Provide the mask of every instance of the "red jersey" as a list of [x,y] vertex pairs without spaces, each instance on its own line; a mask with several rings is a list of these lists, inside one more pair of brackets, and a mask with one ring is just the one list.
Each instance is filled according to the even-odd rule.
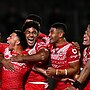
[[54,67],[56,69],[68,69],[70,67],[69,64],[70,63],[71,63],[79,61],[79,57],[77,49],[76,50],[75,46],[70,43],[66,43],[66,44],[61,45],[56,48],[55,47],[54,49],[52,45],[51,52],[51,57],[52,67]]
[[89,59],[90,61],[90,48],[86,47],[83,52],[83,68]]
[[[12,71],[8,70],[3,66],[2,71],[2,84],[1,89],[4,90],[23,90],[23,82],[25,73],[29,70],[29,68],[28,64],[25,63],[11,62],[14,67],[16,71]],[[6,59],[10,59],[10,56],[11,58],[13,54],[14,56],[18,55],[18,53],[14,51],[10,52],[12,51],[9,51],[8,46],[8,44],[0,44],[1,49],[0,47],[0,53],[3,53],[4,54],[4,58]],[[22,55],[24,55],[28,54],[28,50],[26,48],[26,50],[21,52]]]
[[[55,48],[54,48],[52,45],[50,49],[51,55],[51,59],[52,67],[56,69],[66,69],[70,68],[69,64],[75,62],[79,61],[79,55],[77,50],[75,46],[71,43],[66,43],[64,44],[59,46]],[[72,85],[65,83],[61,81],[60,80],[60,76],[59,78],[57,77],[59,80],[58,79],[56,83],[58,83],[54,85],[56,85],[55,90],[63,90],[67,87]]]
[[[0,81],[1,83],[2,72],[1,74],[2,71],[0,66]],[[0,63],[0,65],[1,65],[1,64]],[[1,85],[1,84],[0,83],[0,85]]]
[[[89,59],[90,61],[90,48],[86,47],[83,52],[83,68]],[[85,86],[84,90],[90,90],[90,78],[89,76],[89,81],[87,85]]]
[[50,41],[50,40],[48,36],[42,33],[40,33],[39,36],[40,39],[44,41],[46,45],[48,45]]
[[[39,82],[46,81],[45,77],[43,75],[32,70],[30,73],[29,77],[28,78],[27,82],[38,82],[41,81]],[[46,44],[40,40],[38,40],[32,49],[28,52],[30,56],[31,55],[37,53],[40,49],[45,48],[47,51]],[[37,62],[40,63],[42,66],[42,62]],[[43,67],[46,67],[46,65],[44,66],[43,64]],[[36,64],[38,63],[33,63]]]

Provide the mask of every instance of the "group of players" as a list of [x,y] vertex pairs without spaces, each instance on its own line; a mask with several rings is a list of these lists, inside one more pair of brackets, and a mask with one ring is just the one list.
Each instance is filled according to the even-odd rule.
[[1,84],[1,90],[47,90],[90,90],[90,77],[89,79],[90,71],[90,54],[89,56],[90,50],[90,25],[88,25],[87,29],[85,32],[83,39],[83,45],[85,45],[87,46],[84,50],[82,59],[81,59],[83,63],[82,67],[83,67],[82,71],[80,73],[80,59],[81,57],[80,52],[80,48],[78,48],[78,44],[77,44],[73,42],[68,42],[65,37],[66,33],[64,33],[68,30],[66,25],[64,23],[56,22],[55,23],[51,25],[48,36],[43,34],[40,32],[41,24],[42,20],[40,19],[42,18],[37,15],[33,14],[31,14],[27,17],[26,17],[25,21],[22,27],[22,30],[17,30],[13,31],[7,39],[7,43],[0,43],[0,53],[1,53],[0,57],[0,61],[2,64],[3,65],[1,75],[2,75]]

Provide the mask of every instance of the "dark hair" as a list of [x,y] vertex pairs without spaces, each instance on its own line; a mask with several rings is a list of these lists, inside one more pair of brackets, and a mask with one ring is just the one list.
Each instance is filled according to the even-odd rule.
[[42,21],[41,17],[35,14],[30,14],[25,18],[28,19],[38,22],[40,25],[41,27]]
[[23,26],[23,30],[21,31],[25,32],[26,29],[29,28],[33,27],[34,28],[39,32],[40,28],[40,26],[34,21],[29,21],[31,22],[26,22]]
[[50,26],[53,27],[57,29],[62,29],[65,33],[67,31],[67,27],[66,24],[58,22],[55,23]]
[[16,33],[20,41],[21,46],[22,44],[23,49],[26,49],[28,46],[26,38],[24,33],[20,30],[14,30],[13,34],[14,33]]

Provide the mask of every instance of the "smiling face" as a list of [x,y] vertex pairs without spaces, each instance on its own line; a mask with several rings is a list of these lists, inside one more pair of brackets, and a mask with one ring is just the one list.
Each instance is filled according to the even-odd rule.
[[25,31],[25,33],[28,45],[31,47],[33,47],[37,40],[38,36],[38,32],[35,28],[31,27],[29,29],[28,27]]
[[10,34],[11,35],[7,38],[7,42],[9,45],[9,49],[12,50],[13,50],[16,45],[20,44],[20,41],[16,33],[14,33]]
[[90,45],[90,25],[88,25],[87,30],[86,30],[84,35],[83,38],[83,45],[87,45],[86,46]]
[[50,43],[54,44],[52,43],[59,43],[61,38],[63,37],[64,33],[61,29],[57,29],[52,27],[51,26],[49,34],[50,42]]
[[58,33],[56,29],[57,28],[50,28],[49,36],[50,40],[50,43],[54,43],[58,41]]

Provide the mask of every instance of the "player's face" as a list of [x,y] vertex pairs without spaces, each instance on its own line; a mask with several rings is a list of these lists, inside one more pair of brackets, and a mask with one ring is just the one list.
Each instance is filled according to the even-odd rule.
[[55,29],[57,28],[52,28],[51,26],[49,34],[50,42],[50,43],[54,44],[52,43],[57,43],[59,39],[59,32]]
[[17,44],[18,41],[19,43],[19,38],[18,38],[16,33],[14,33],[10,34],[10,35],[7,39],[7,43],[9,44],[9,48],[10,50],[14,49],[14,48]]
[[35,28],[31,27],[32,28],[27,28],[25,31],[26,38],[27,42],[30,47],[34,46],[34,44],[35,44],[38,37],[38,32]]
[[84,35],[83,38],[83,45],[90,45],[90,25],[88,25],[87,30],[86,30]]

